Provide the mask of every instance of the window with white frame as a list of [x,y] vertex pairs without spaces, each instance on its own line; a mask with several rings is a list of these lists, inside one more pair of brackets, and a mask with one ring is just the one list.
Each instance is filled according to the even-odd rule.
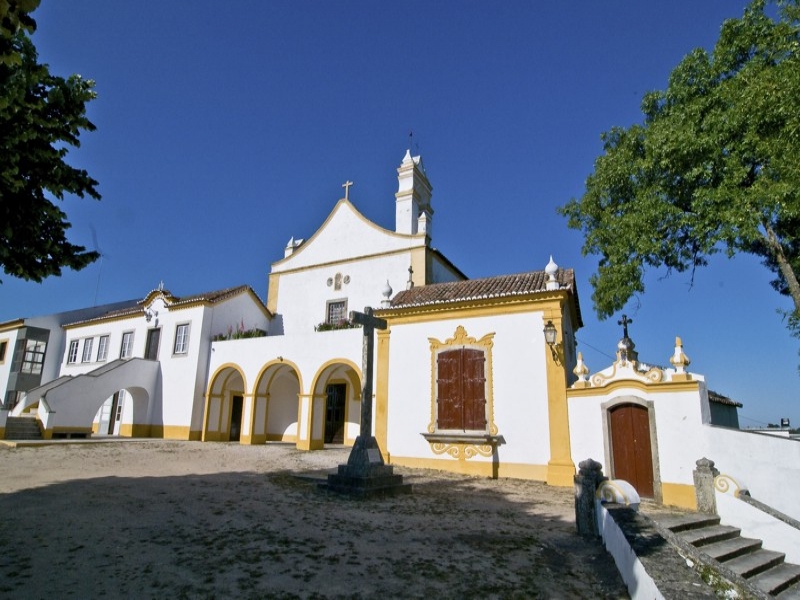
[[347,318],[347,300],[337,300],[327,302],[327,318],[326,322],[333,325],[337,325],[348,319]]
[[105,335],[99,337],[97,356],[97,361],[100,362],[107,360],[108,351],[109,335]]
[[185,324],[178,324],[176,328],[174,348],[174,354],[184,354],[188,352],[189,332],[189,323]]
[[67,364],[73,364],[77,362],[79,340],[72,340],[70,343],[69,349],[67,357]]
[[81,362],[91,362],[92,351],[93,347],[93,338],[86,338],[84,341],[82,358]]
[[122,335],[122,339],[120,353],[120,358],[127,358],[132,357],[134,332],[124,332]]

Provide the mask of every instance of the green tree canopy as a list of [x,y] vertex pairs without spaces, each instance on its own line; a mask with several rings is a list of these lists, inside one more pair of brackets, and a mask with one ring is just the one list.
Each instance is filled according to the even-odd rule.
[[707,264],[708,256],[723,251],[730,256],[740,252],[756,254],[776,275],[774,287],[793,298],[796,315],[800,313],[800,287],[796,278],[800,264],[800,0],[777,2],[777,18],[769,17],[765,0],[753,0],[740,18],[725,21],[712,54],[698,48],[687,55],[671,74],[666,90],[646,94],[641,105],[645,122],[626,128],[616,127],[603,134],[604,152],[596,161],[582,197],[560,208],[570,227],[584,231],[583,253],[600,255],[598,270],[592,277],[594,307],[602,319],[622,309],[630,298],[643,292],[645,268],[663,268],[682,273]]
[[53,199],[63,200],[65,194],[101,198],[96,189],[97,183],[87,172],[68,165],[65,160],[69,147],[78,147],[80,132],[96,129],[86,117],[86,104],[95,97],[94,82],[74,75],[65,79],[51,74],[47,65],[39,64],[36,49],[26,33],[35,30],[35,21],[28,15],[38,4],[38,0],[0,0],[0,264],[6,274],[37,282],[50,275],[60,275],[62,267],[81,269],[100,256],[66,240],[66,230],[71,227],[64,212],[53,203]]

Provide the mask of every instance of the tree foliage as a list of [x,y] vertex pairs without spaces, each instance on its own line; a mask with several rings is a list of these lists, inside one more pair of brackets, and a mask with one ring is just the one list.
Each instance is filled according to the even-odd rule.
[[8,275],[38,282],[49,275],[60,275],[62,267],[81,269],[100,256],[66,240],[66,231],[71,226],[62,210],[54,204],[53,199],[63,200],[66,194],[99,199],[96,182],[86,171],[67,165],[65,158],[70,147],[78,147],[81,131],[91,131],[96,128],[86,117],[86,104],[95,97],[94,82],[74,75],[65,79],[51,74],[47,65],[39,64],[35,48],[27,34],[35,29],[36,24],[29,14],[38,4],[38,0],[0,0],[0,265]]
[[558,209],[572,228],[584,231],[583,253],[600,255],[598,270],[591,278],[595,309],[602,319],[622,309],[630,298],[644,292],[643,278],[646,268],[666,268],[668,272],[691,272],[707,263],[708,257],[718,252],[756,254],[775,275],[774,287],[793,298],[796,314],[800,314],[800,287],[796,279],[800,264],[800,0],[777,2],[777,18],[770,18],[765,0],[752,0],[741,19],[725,20],[712,54],[696,48],[671,73],[666,90],[647,93],[641,102],[645,122],[626,128],[616,127],[603,134],[604,154],[597,159],[583,196]]

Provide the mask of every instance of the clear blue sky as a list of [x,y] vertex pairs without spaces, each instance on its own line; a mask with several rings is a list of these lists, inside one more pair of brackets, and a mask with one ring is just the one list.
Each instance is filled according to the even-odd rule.
[[[543,269],[551,253],[558,265],[576,269],[585,327],[577,334],[586,362],[593,372],[609,365],[622,330],[615,319],[599,322],[594,314],[588,280],[598,259],[581,256],[582,239],[554,209],[580,194],[601,148],[600,134],[609,128],[641,121],[640,101],[645,91],[664,88],[670,70],[695,46],[713,47],[723,19],[742,15],[743,0],[523,2],[406,1],[268,2],[45,0],[34,14],[39,27],[33,38],[42,59],[59,75],[78,73],[97,82],[98,99],[89,106],[90,117],[98,127],[68,159],[100,181],[101,202],[71,198],[62,203],[72,223],[71,241],[94,248],[92,228],[105,259],[85,269],[33,285],[4,276],[0,291],[0,321],[144,296],[161,282],[178,296],[247,283],[265,298],[269,264],[281,257],[288,238],[310,237],[343,193],[342,182],[353,179],[350,198],[367,217],[392,229],[397,170],[413,131],[413,154],[421,153],[434,189],[433,244],[471,277]],[[783,416],[800,426],[798,341],[788,336],[778,311],[791,305],[769,287],[770,275],[755,259],[719,257],[696,275],[693,287],[686,276],[651,272],[645,294],[625,311],[635,321],[629,328],[642,360],[666,365],[677,334],[682,337],[694,371],[705,375],[710,388],[743,402],[742,426],[778,421]]]

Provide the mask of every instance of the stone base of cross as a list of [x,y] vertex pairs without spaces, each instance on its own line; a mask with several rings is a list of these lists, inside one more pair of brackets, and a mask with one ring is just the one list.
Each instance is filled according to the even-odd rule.
[[376,439],[372,434],[372,394],[374,339],[374,329],[384,330],[387,326],[386,320],[373,316],[372,307],[366,307],[363,313],[351,312],[349,316],[351,321],[363,325],[362,360],[362,372],[361,417],[360,432],[351,451],[347,464],[339,466],[336,474],[329,475],[325,486],[328,490],[360,498],[388,496],[402,494],[411,492],[411,485],[402,483],[402,475],[393,474],[393,467],[385,463]]

